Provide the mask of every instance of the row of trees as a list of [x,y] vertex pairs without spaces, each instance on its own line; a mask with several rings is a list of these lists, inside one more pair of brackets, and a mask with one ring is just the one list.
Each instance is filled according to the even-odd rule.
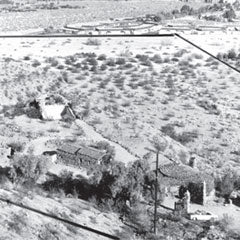
[[[196,15],[200,16],[205,13],[210,12],[223,11],[222,17],[227,19],[230,21],[235,18],[236,18],[236,14],[234,9],[238,10],[240,8],[239,3],[237,0],[236,2],[231,5],[230,3],[221,3],[210,5],[204,6],[197,9],[192,8],[188,5],[183,5],[180,10],[176,9],[170,12],[164,12],[162,11],[157,14],[153,17],[152,15],[147,15],[146,17],[151,19],[157,22],[161,22],[163,20],[173,19],[175,17],[177,18],[188,15],[191,16]],[[217,17],[212,15],[212,20],[217,19],[219,18]]]

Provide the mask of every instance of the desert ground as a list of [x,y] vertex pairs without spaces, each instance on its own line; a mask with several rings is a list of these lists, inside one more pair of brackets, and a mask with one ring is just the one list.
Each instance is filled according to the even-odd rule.
[[[220,63],[177,37],[147,37],[59,38],[0,38],[1,55],[0,68],[2,69],[0,77],[2,86],[0,90],[1,106],[0,139],[2,145],[13,142],[21,143],[26,153],[40,154],[45,151],[55,149],[61,141],[67,141],[76,145],[82,142],[90,143],[104,139],[116,148],[116,160],[120,161],[127,165],[140,158],[144,158],[152,164],[156,157],[147,150],[152,144],[148,141],[156,134],[164,134],[168,142],[168,148],[165,153],[167,157],[183,163],[187,163],[189,156],[195,153],[198,157],[198,169],[215,176],[234,171],[240,175],[239,148],[239,86],[238,81],[239,73]],[[71,102],[73,110],[80,117],[74,123],[67,123],[60,121],[44,121],[28,117],[22,108],[27,107],[29,102],[44,94],[60,94]],[[238,49],[238,34],[233,34],[231,39],[226,35],[222,34],[222,42],[209,42],[216,37],[210,34],[197,44],[208,44],[210,52],[213,45],[217,52],[229,47],[228,41]],[[74,175],[81,175],[87,178],[89,174],[83,169],[71,169],[58,164],[53,164],[50,171],[55,172],[66,170],[73,170]],[[121,225],[111,217],[109,227],[103,226],[99,223],[106,220],[97,219],[97,227],[122,231]],[[54,205],[58,206],[58,199],[50,201],[37,196],[34,205],[42,201],[50,208]],[[239,227],[239,213],[234,209],[234,229]],[[12,214],[14,210],[5,207],[5,214]],[[223,207],[215,203],[214,208],[216,212]],[[166,157],[160,156],[160,164],[164,164]],[[74,214],[73,218],[82,223],[84,217],[77,218]],[[64,227],[63,235],[68,237],[68,230]],[[186,36],[194,41],[198,36]],[[8,195],[14,194],[4,192],[0,193]],[[92,220],[90,215],[85,221]],[[65,211],[70,211],[67,204]],[[88,237],[84,234],[82,239]],[[61,211],[65,210],[60,205]],[[6,215],[1,218],[6,220]]]
[[[72,101],[76,112],[80,112],[89,101],[91,110],[85,121],[93,126],[106,137],[129,147],[134,154],[142,157],[147,153],[148,140],[154,132],[161,131],[161,127],[172,125],[178,133],[190,132],[197,140],[184,143],[187,148],[203,157],[206,165],[213,169],[221,169],[230,165],[238,166],[237,156],[231,153],[238,150],[238,138],[235,133],[238,129],[238,87],[237,83],[238,73],[215,61],[183,41],[176,38],[123,38],[105,38],[97,39],[93,44],[86,38],[49,38],[37,39],[31,38],[1,39],[3,75],[1,94],[2,104],[16,104],[20,101],[25,102],[37,95],[44,93],[57,92],[62,94]],[[181,151],[186,152],[184,147],[176,147],[178,153],[173,158],[178,158]],[[216,111],[209,109],[211,104],[216,104]],[[31,84],[34,78],[35,84]]]

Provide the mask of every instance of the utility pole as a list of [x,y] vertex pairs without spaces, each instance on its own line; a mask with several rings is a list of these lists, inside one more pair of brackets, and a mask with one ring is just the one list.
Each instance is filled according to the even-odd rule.
[[154,214],[154,233],[157,234],[157,212],[158,196],[158,169],[159,155],[159,151],[157,151],[156,154],[156,163],[155,178],[155,199]]
[[155,178],[155,187],[154,212],[154,234],[157,234],[157,223],[158,219],[157,215],[158,199],[158,179],[159,161],[159,155],[160,151],[162,153],[166,150],[168,143],[163,137],[159,138],[158,136],[155,136],[150,142],[152,145],[154,149],[146,147],[145,149],[156,154],[156,161]]
[[156,161],[155,178],[155,185],[154,202],[154,217],[153,221],[154,227],[154,234],[157,234],[157,215],[158,199],[158,173],[159,157],[159,150],[155,150],[148,148],[146,148],[147,150],[152,152],[156,154]]

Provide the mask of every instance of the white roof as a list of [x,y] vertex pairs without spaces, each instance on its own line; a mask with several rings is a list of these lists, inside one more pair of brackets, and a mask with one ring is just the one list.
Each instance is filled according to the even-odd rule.
[[65,105],[54,104],[52,105],[45,105],[41,107],[41,112],[43,119],[55,120],[59,120],[62,119],[62,115],[61,115],[65,107]]

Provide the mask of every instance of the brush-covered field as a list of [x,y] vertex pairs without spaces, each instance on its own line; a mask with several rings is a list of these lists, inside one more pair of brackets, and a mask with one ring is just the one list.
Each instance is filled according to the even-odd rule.
[[168,153],[175,159],[187,159],[189,152],[195,153],[202,158],[200,165],[209,171],[221,171],[229,167],[233,167],[237,170],[239,166],[238,153],[239,110],[239,97],[238,74],[220,63],[215,61],[181,40],[173,38],[125,38],[102,38],[90,39],[84,38],[64,39],[23,39],[1,40],[2,56],[2,84],[1,93],[2,105],[25,103],[36,96],[46,93],[60,93],[72,102],[74,110],[88,123],[94,127],[107,138],[122,144],[139,157],[145,156],[148,151],[144,148],[149,146],[149,138],[157,132],[167,134],[174,147]]
[[219,32],[213,32],[209,34],[209,32],[202,33],[198,35],[185,34],[187,35],[185,36],[194,43],[198,45],[212,54],[222,60],[223,60],[228,63],[240,70],[240,44],[239,42],[240,36],[239,32],[232,32],[230,31],[225,33]]
[[[115,147],[117,160],[128,164],[139,158],[144,158],[151,163],[155,160],[155,156],[149,153],[148,147],[151,147],[150,139],[156,134],[165,136],[168,141],[168,148],[165,153],[168,158],[187,164],[191,154],[197,155],[197,168],[216,177],[231,172],[239,176],[240,172],[239,125],[239,92],[238,73],[221,64],[178,38],[150,37],[105,37],[103,38],[28,38],[0,39],[0,45],[1,49],[0,74],[1,87],[0,91],[1,103],[0,139],[2,146],[13,142],[21,147],[24,153],[40,154],[44,151],[54,150],[61,140],[77,145],[82,142],[90,143],[95,141],[106,140]],[[60,121],[45,121],[29,118],[25,111],[30,101],[43,94],[60,94],[70,101],[73,109],[79,118],[73,123],[67,123]],[[68,168],[59,164],[52,164],[49,172],[56,173],[65,170],[72,171],[75,176],[80,175],[87,178],[88,174],[82,169]],[[109,221],[95,219],[97,228],[103,227],[109,232],[118,232],[124,233],[127,229],[105,222]],[[58,205],[57,201],[42,199],[36,194],[34,204],[43,201],[51,208]],[[233,216],[232,229],[239,229],[239,212],[235,207]],[[50,234],[57,226],[47,225],[48,231],[44,227],[41,234]],[[70,233],[66,227],[62,226],[64,236],[70,235],[69,239],[75,239],[76,234]],[[5,207],[5,213],[17,218],[9,209]],[[69,204],[66,209],[61,205],[59,211],[69,211]],[[74,219],[81,223],[83,219],[73,215]],[[160,164],[165,163],[166,159],[161,155]],[[7,225],[11,224],[10,220],[3,218]],[[110,226],[100,225],[101,220]],[[61,203],[65,205],[65,198],[61,198]],[[36,228],[34,221],[31,231]],[[86,239],[86,234],[79,239]],[[222,207],[217,205],[216,211]],[[115,217],[110,214],[109,219]],[[85,220],[91,220],[92,216]],[[119,222],[112,220],[114,224]]]

